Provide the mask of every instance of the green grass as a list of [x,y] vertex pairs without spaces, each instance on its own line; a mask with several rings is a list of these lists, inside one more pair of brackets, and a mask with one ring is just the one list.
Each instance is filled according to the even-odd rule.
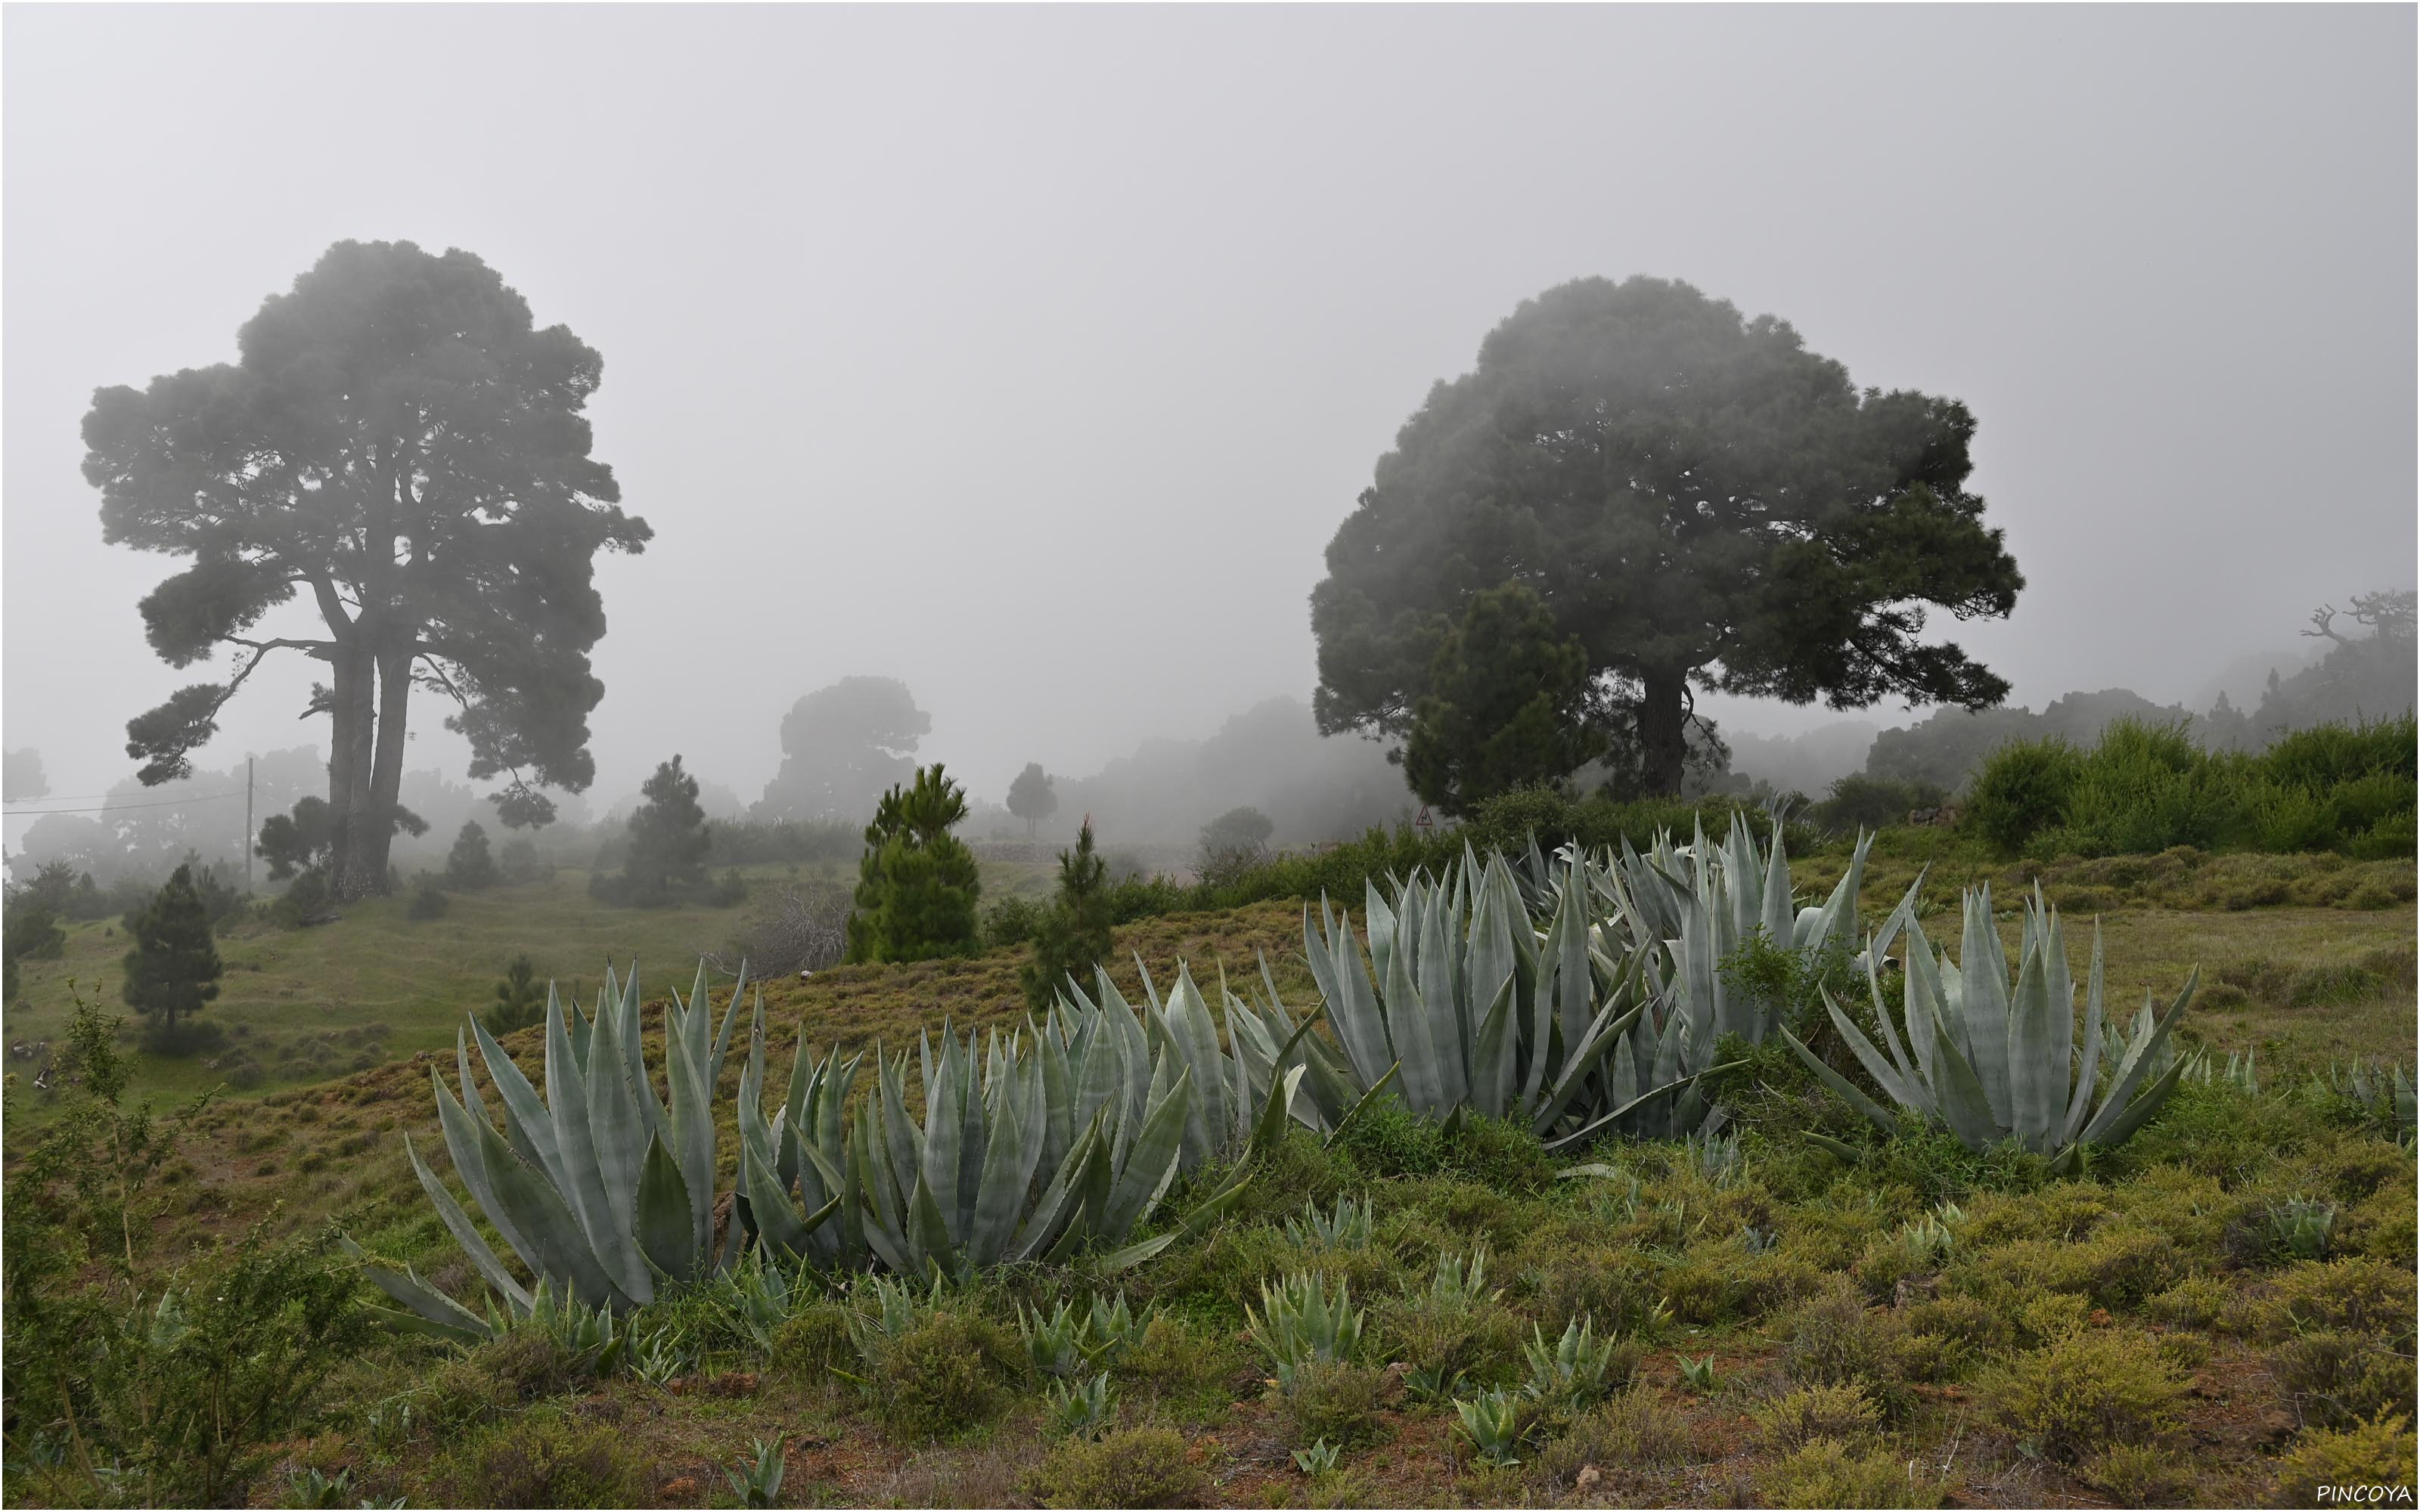
[[[349,905],[335,923],[292,931],[256,918],[233,925],[217,942],[225,969],[219,998],[204,1014],[227,1033],[226,1052],[250,1051],[268,1079],[242,1098],[451,1046],[466,1013],[485,1009],[512,957],[527,951],[539,976],[592,1003],[609,955],[619,972],[635,957],[651,993],[675,983],[686,992],[701,953],[726,951],[749,907],[685,906],[657,910],[613,907],[590,897],[583,872],[564,868],[551,880],[452,896],[443,918],[422,921],[408,918],[412,887]],[[116,920],[66,925],[68,941],[60,960],[23,962],[21,994],[0,1016],[9,1044],[55,1041],[70,1011],[70,980],[87,1000],[118,1012],[122,956],[130,944]],[[137,1096],[186,1099],[225,1082],[216,1054],[180,1058],[140,1056],[133,1086]],[[985,863],[985,897],[1047,893],[1052,868],[1021,863]],[[848,880],[854,869],[829,863],[797,868],[770,865],[741,870],[758,892],[791,877]],[[37,1101],[27,1110],[39,1122],[43,1106]]]

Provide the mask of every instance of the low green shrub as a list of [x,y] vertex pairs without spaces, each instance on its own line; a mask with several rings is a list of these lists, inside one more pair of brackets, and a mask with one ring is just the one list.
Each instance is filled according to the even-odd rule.
[[1784,1508],[1903,1508],[1941,1506],[1947,1487],[1924,1473],[1918,1463],[1877,1448],[1862,1449],[1831,1438],[1817,1438],[1757,1472],[1754,1484],[1764,1504]]
[[857,1359],[845,1308],[835,1303],[816,1301],[784,1320],[775,1332],[769,1363],[774,1370],[811,1381],[828,1380],[834,1368],[852,1369]]
[[1377,1436],[1378,1413],[1389,1395],[1390,1379],[1386,1372],[1372,1366],[1313,1360],[1294,1368],[1292,1382],[1277,1395],[1290,1446],[1306,1448],[1323,1439],[1346,1449],[1367,1443]]
[[1029,1489],[1046,1506],[1068,1508],[1160,1508],[1196,1505],[1206,1492],[1206,1477],[1191,1460],[1183,1435],[1160,1425],[1114,1429],[1096,1440],[1071,1438],[1059,1443],[1032,1474]]
[[581,1508],[637,1505],[653,1501],[653,1489],[640,1457],[622,1433],[610,1424],[577,1422],[554,1409],[541,1408],[517,1414],[477,1433],[459,1452],[454,1501],[457,1505],[533,1508]]
[[2190,1470],[2170,1448],[2154,1443],[2127,1443],[2112,1445],[2088,1460],[2083,1468],[2085,1478],[2109,1494],[2118,1505],[2140,1507],[2173,1505],[2180,1502]]
[[1751,1413],[1770,1448],[1788,1454],[1817,1439],[1828,1439],[1848,1443],[1859,1442],[1879,1430],[1883,1419],[1880,1410],[1858,1384],[1803,1386],[1780,1396]]
[[1686,1422],[1650,1389],[1635,1386],[1612,1396],[1571,1423],[1569,1429],[1539,1449],[1529,1467],[1534,1481],[1568,1487],[1580,1469],[1591,1465],[1606,1469],[1620,1466],[1652,1468],[1678,1465],[1689,1458],[1690,1437]]
[[2420,1478],[2420,1467],[2415,1466],[2415,1441],[2409,1416],[2399,1413],[2337,1429],[2307,1427],[2279,1458],[2276,1505],[2293,1507],[2323,1505],[2322,1497],[2334,1489],[2355,1487],[2413,1487]]
[[2106,1327],[2071,1333],[2009,1362],[1979,1384],[1977,1394],[1989,1414],[2021,1443],[2045,1458],[2077,1464],[2114,1444],[2152,1443],[2177,1425],[2184,1387],[2148,1335]]
[[945,1309],[933,1311],[901,1334],[878,1342],[865,1379],[876,1414],[897,1431],[919,1438],[937,1438],[991,1422],[1006,1405],[1006,1384],[1023,1375],[1022,1352],[1014,1335],[996,1321],[975,1314]]
[[1785,1317],[1782,1366],[1787,1379],[1803,1386],[1863,1385],[1885,1411],[1895,1415],[1905,1407],[1907,1319],[1899,1312],[1869,1309],[1862,1292],[1849,1277],[1829,1276],[1823,1288]]
[[2410,1410],[2413,1396],[2413,1379],[2410,1356],[2397,1353],[2371,1336],[2336,1330],[2317,1330],[2299,1334],[2276,1347],[2271,1357],[2271,1373],[2305,1424],[2339,1428],[2397,1409]]

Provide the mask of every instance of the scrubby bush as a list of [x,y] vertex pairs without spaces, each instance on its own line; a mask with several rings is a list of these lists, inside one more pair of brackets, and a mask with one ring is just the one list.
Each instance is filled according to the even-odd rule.
[[1096,1441],[1077,1437],[1062,1441],[1032,1474],[1031,1490],[1047,1506],[1068,1508],[1149,1508],[1191,1506],[1200,1501],[1207,1487],[1202,1472],[1190,1460],[1185,1438],[1171,1427],[1149,1426],[1112,1430]]
[[2081,1330],[2059,1336],[2043,1348],[2018,1356],[1986,1381],[1977,1393],[1991,1415],[2014,1437],[2044,1457],[2069,1463],[2079,1462],[2114,1444],[2150,1443],[2176,1427],[2184,1386],[2148,1335],[2111,1328]]
[[1766,1504],[1789,1508],[1864,1507],[1869,1508],[1937,1507],[1943,1503],[1947,1488],[1925,1473],[1918,1463],[1881,1449],[1862,1449],[1832,1438],[1817,1438],[1756,1473],[1756,1490]]
[[578,1508],[640,1505],[654,1499],[639,1454],[621,1432],[609,1424],[578,1422],[554,1410],[539,1409],[514,1415],[480,1432],[459,1451],[455,1505],[536,1508]]
[[2082,750],[2055,737],[2010,742],[1993,753],[1974,779],[1961,824],[2007,854],[2104,856],[2158,853],[2180,847],[2290,852],[2330,850],[2364,857],[2409,856],[2412,850],[2420,782],[2415,782],[2415,725],[2409,714],[2375,723],[2324,725],[2288,734],[2259,755],[2203,749],[2181,723],[2157,724],[2125,717],[2110,722],[2094,747]]
[[1005,1385],[1022,1373],[1021,1353],[1013,1336],[990,1319],[966,1312],[940,1310],[930,1313],[904,1333],[880,1342],[867,1378],[876,1413],[898,1431],[917,1437],[938,1437],[989,1422],[1006,1405]]
[[1287,1427],[1287,1443],[1304,1448],[1323,1439],[1344,1448],[1367,1443],[1376,1435],[1377,1414],[1388,1396],[1389,1377],[1375,1367],[1349,1363],[1311,1360],[1294,1368],[1291,1381],[1279,1395],[1280,1412]]
[[2326,1489],[2355,1487],[2412,1487],[2420,1477],[2410,1417],[2399,1413],[2337,1430],[2315,1427],[2302,1433],[2279,1460],[2276,1505],[2291,1507],[2319,1505]]
[[1775,1399],[1753,1413],[1768,1445],[1784,1454],[1790,1453],[1819,1438],[1851,1443],[1869,1436],[1881,1427],[1881,1411],[1856,1383],[1799,1387]]
[[2277,1346],[2271,1357],[2271,1373],[2304,1422],[2325,1427],[2342,1427],[2398,1408],[2410,1410],[2414,1396],[2411,1358],[2387,1348],[2374,1337],[2334,1329],[2323,1329],[2300,1334]]
[[1020,970],[1020,984],[1029,1006],[1038,1013],[1048,1009],[1070,979],[1088,987],[1094,969],[1112,957],[1111,918],[1105,864],[1096,853],[1093,829],[1088,821],[1080,828],[1077,847],[1061,853],[1058,889],[1048,907],[1038,914],[1032,924],[1032,955]]
[[1651,1468],[1677,1465],[1688,1457],[1690,1443],[1687,1423],[1650,1389],[1636,1387],[1618,1393],[1574,1421],[1567,1431],[1540,1449],[1531,1465],[1534,1479],[1567,1487],[1583,1466]]

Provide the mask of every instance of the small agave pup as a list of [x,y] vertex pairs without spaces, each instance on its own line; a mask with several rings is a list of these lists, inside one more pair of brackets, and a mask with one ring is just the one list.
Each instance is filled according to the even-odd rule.
[[[618,1311],[653,1301],[659,1277],[691,1278],[717,1263],[713,1235],[717,1136],[712,1100],[745,985],[744,969],[715,1028],[703,961],[691,995],[668,1009],[665,1033],[669,1109],[659,1096],[641,1050],[640,1002],[635,964],[626,983],[609,971],[593,1023],[550,995],[545,1026],[544,1099],[475,1017],[469,1026],[503,1107],[500,1134],[473,1080],[467,1045],[458,1034],[458,1098],[434,1072],[441,1127],[458,1177],[499,1234],[537,1280],[581,1304]],[[513,1317],[529,1316],[538,1300],[515,1278],[406,1136],[407,1154],[440,1217]],[[442,1334],[484,1338],[496,1327],[406,1272],[368,1264],[366,1275],[410,1312],[394,1320]]]
[[[1900,1038],[1885,1000],[1873,962],[1889,944],[1888,933],[1869,949],[1865,964],[1886,1056],[1824,995],[1831,1022],[1859,1061],[1891,1100],[1950,1130],[1968,1149],[1979,1151],[2012,1139],[2068,1171],[2079,1164],[2083,1146],[2121,1144],[2165,1102],[2183,1072],[2184,1060],[2164,1052],[2199,979],[2195,970],[2165,1013],[2153,1020],[2147,1005],[2097,1104],[2104,1027],[2102,947],[2096,922],[2081,1037],[2073,1020],[2073,987],[2057,917],[2037,895],[2027,903],[2013,990],[1986,887],[1963,894],[1963,968],[1931,948],[1914,920],[1914,887],[1891,920],[1908,931]],[[1784,1038],[1821,1079],[1885,1131],[1897,1128],[1892,1114],[1848,1082],[1785,1029]]]

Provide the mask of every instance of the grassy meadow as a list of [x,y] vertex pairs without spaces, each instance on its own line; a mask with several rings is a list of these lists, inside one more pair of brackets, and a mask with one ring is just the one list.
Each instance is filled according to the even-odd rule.
[[[2045,866],[2080,980],[2099,916],[2118,1010],[2203,973],[2185,1043],[2258,1055],[2259,1087],[2191,1080],[2141,1134],[2071,1178],[2009,1149],[1978,1157],[1937,1134],[1883,1140],[1770,1046],[1726,1086],[1736,1141],[1601,1144],[1551,1158],[1523,1131],[1480,1119],[1451,1134],[1387,1107],[1328,1148],[1297,1130],[1221,1223],[1114,1275],[1091,1259],[999,1269],[877,1316],[871,1284],[804,1282],[783,1316],[753,1314],[726,1281],[675,1291],[624,1320],[631,1353],[610,1370],[529,1329],[473,1349],[409,1335],[367,1337],[316,1391],[296,1434],[264,1447],[240,1481],[250,1504],[619,1505],[2309,1505],[2319,1484],[2412,1478],[2413,1151],[2388,1114],[2323,1090],[2314,1078],[2350,1056],[2413,1061],[2415,980],[2408,864],[2175,853]],[[262,1056],[289,1073],[250,1092],[223,1091],[185,1127],[160,1170],[137,1273],[156,1276],[253,1237],[308,1245],[334,1227],[467,1299],[479,1286],[410,1171],[405,1134],[445,1172],[429,1079],[514,951],[593,995],[602,961],[637,956],[651,1006],[728,940],[743,909],[608,909],[569,872],[548,883],[456,898],[444,918],[413,922],[400,895],[309,932],[240,924],[224,941],[229,1043],[328,1045],[337,1061]],[[764,984],[777,1086],[796,1043],[902,1046],[923,1028],[1019,1022],[1018,949],[959,960],[842,967]],[[1146,918],[1118,929],[1115,975],[1249,972],[1264,952],[1289,1004],[1313,1003],[1296,900]],[[1365,1325],[1358,1349],[1279,1390],[1258,1340],[1267,1288],[1303,1273],[1343,1283]],[[1863,896],[1874,918],[1927,866],[1927,931],[1951,939],[1958,883],[1993,879],[2011,944],[2022,873],[1886,835]],[[32,964],[9,1039],[55,1035],[70,975],[114,1011],[116,938],[82,926],[60,962]],[[1041,1310],[1124,1297],[1141,1320],[1094,1359],[1099,1402],[1036,1360]],[[52,1462],[10,1461],[9,1500],[64,1505],[144,1498],[44,1443]],[[1604,1341],[1595,1376],[1539,1396],[1522,1391],[1570,1328]],[[211,1080],[206,1065],[135,1058],[135,1092],[163,1110]],[[1508,1402],[1510,1446],[1480,1454],[1456,1403]],[[20,1155],[48,1115],[21,1075],[11,1083],[9,1150]],[[764,1447],[783,1476],[769,1504],[732,1477]],[[723,1181],[731,1180],[737,1055],[718,1096]],[[1802,892],[1825,889],[1844,858],[1825,851],[1796,862]],[[1439,1270],[1484,1255],[1484,1286],[1449,1294]],[[987,894],[1034,888],[1046,868],[987,871]],[[1368,1214],[1368,1232],[1322,1232],[1347,1201]],[[504,1041],[535,1077],[539,1033]],[[1803,1137],[1812,1131],[1861,1149],[1847,1162]],[[1179,1183],[1167,1211],[1183,1212],[1207,1173]]]

